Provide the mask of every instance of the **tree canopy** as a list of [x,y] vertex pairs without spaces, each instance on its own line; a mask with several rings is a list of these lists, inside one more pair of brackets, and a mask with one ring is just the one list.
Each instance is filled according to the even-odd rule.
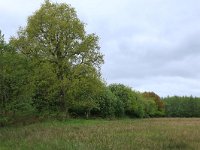
[[71,88],[70,86],[73,85],[74,78],[84,78],[88,76],[93,77],[100,77],[100,66],[103,62],[103,56],[99,50],[100,48],[98,44],[98,37],[94,34],[87,34],[85,30],[85,26],[83,22],[81,22],[77,16],[76,11],[70,6],[64,3],[59,4],[57,3],[53,3],[46,1],[42,5],[40,9],[36,11],[33,15],[28,18],[27,27],[21,28],[18,32],[18,36],[11,39],[10,43],[20,52],[30,58],[43,63],[51,64],[52,72],[55,72],[59,88],[58,94],[60,106],[63,111],[68,111],[69,103],[67,96]]

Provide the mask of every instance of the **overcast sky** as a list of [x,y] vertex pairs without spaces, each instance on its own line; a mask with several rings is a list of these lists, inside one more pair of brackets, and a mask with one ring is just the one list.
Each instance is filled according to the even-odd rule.
[[[96,33],[100,38],[101,51],[105,56],[105,63],[102,67],[103,78],[109,83],[122,83],[127,85],[138,91],[153,91],[161,96],[174,95],[187,95],[200,96],[200,0],[80,0],[57,0],[57,2],[65,2],[72,5],[76,10],[80,19],[87,24],[86,28],[88,33]],[[27,19],[35,10],[39,9],[43,0],[0,0],[0,29],[5,34],[5,38],[8,40],[10,36],[16,35],[19,26],[25,26]],[[51,1],[56,2],[56,0]]]

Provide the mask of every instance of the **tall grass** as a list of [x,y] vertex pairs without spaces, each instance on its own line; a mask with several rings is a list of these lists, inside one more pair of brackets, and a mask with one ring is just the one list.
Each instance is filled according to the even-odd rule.
[[30,149],[37,150],[50,150],[65,149],[69,150],[73,149],[78,150],[94,150],[92,149],[103,150],[111,149],[116,150],[127,150],[131,149],[138,150],[150,149],[154,150],[167,149],[181,149],[200,149],[200,119],[196,118],[181,118],[163,118],[159,119],[147,119],[129,120],[131,119],[110,121],[102,120],[69,120],[61,122],[55,121],[41,123],[18,127],[9,127],[0,129],[0,150],[26,150]]

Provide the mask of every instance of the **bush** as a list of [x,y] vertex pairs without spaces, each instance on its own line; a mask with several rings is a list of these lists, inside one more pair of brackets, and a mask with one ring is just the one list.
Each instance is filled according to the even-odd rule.
[[115,116],[118,117],[124,117],[125,115],[124,103],[120,100],[118,99],[116,100],[115,111]]
[[[118,112],[121,111],[123,117],[124,114],[128,116],[131,117],[143,117],[144,115],[144,113],[141,99],[139,98],[139,94],[134,91],[130,88],[122,84],[112,84],[108,86],[110,87],[109,88],[112,92],[117,98],[118,102],[117,102],[120,107],[118,110]],[[123,110],[122,108],[123,106]],[[122,112],[124,111],[124,113]],[[118,114],[119,116],[119,113]]]
[[8,117],[4,116],[1,116],[0,114],[0,127],[3,127],[7,125],[8,123],[8,119],[9,121]]
[[99,106],[99,110],[100,116],[104,117],[105,118],[109,117],[110,118],[115,117],[115,115],[117,100],[116,96],[107,88],[105,88],[98,97],[99,97],[98,102]]

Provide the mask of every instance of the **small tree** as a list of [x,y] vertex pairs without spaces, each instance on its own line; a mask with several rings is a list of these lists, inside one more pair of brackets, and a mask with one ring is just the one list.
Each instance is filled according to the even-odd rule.
[[164,107],[164,103],[158,95],[153,92],[145,92],[142,94],[146,100],[153,100],[155,103],[157,108],[156,112],[157,116],[163,116],[164,114],[164,109],[165,111]]
[[[101,117],[107,118],[111,118],[115,117],[116,112],[116,107],[118,107],[117,109],[120,109],[120,106],[117,106],[117,99],[115,95],[110,91],[110,89],[105,86],[99,94],[97,98],[98,100],[99,107],[98,112]],[[118,112],[121,113],[122,116],[124,112]]]
[[[130,88],[122,84],[112,84],[108,86],[109,88],[116,97],[117,97],[118,101],[117,103],[121,106],[121,104],[122,104],[124,108],[125,114],[131,117],[143,117],[144,114],[141,102],[139,98],[137,93]],[[121,109],[120,110],[121,112]]]
[[13,49],[4,41],[3,40],[2,36],[0,36],[1,41],[0,42],[0,48],[1,46],[0,53],[0,116],[7,117],[14,117],[18,114],[27,114],[28,112],[32,112],[33,109],[32,104],[32,97],[33,91],[31,79],[27,77],[30,75],[30,71],[31,69],[29,60],[20,54],[19,54]]

